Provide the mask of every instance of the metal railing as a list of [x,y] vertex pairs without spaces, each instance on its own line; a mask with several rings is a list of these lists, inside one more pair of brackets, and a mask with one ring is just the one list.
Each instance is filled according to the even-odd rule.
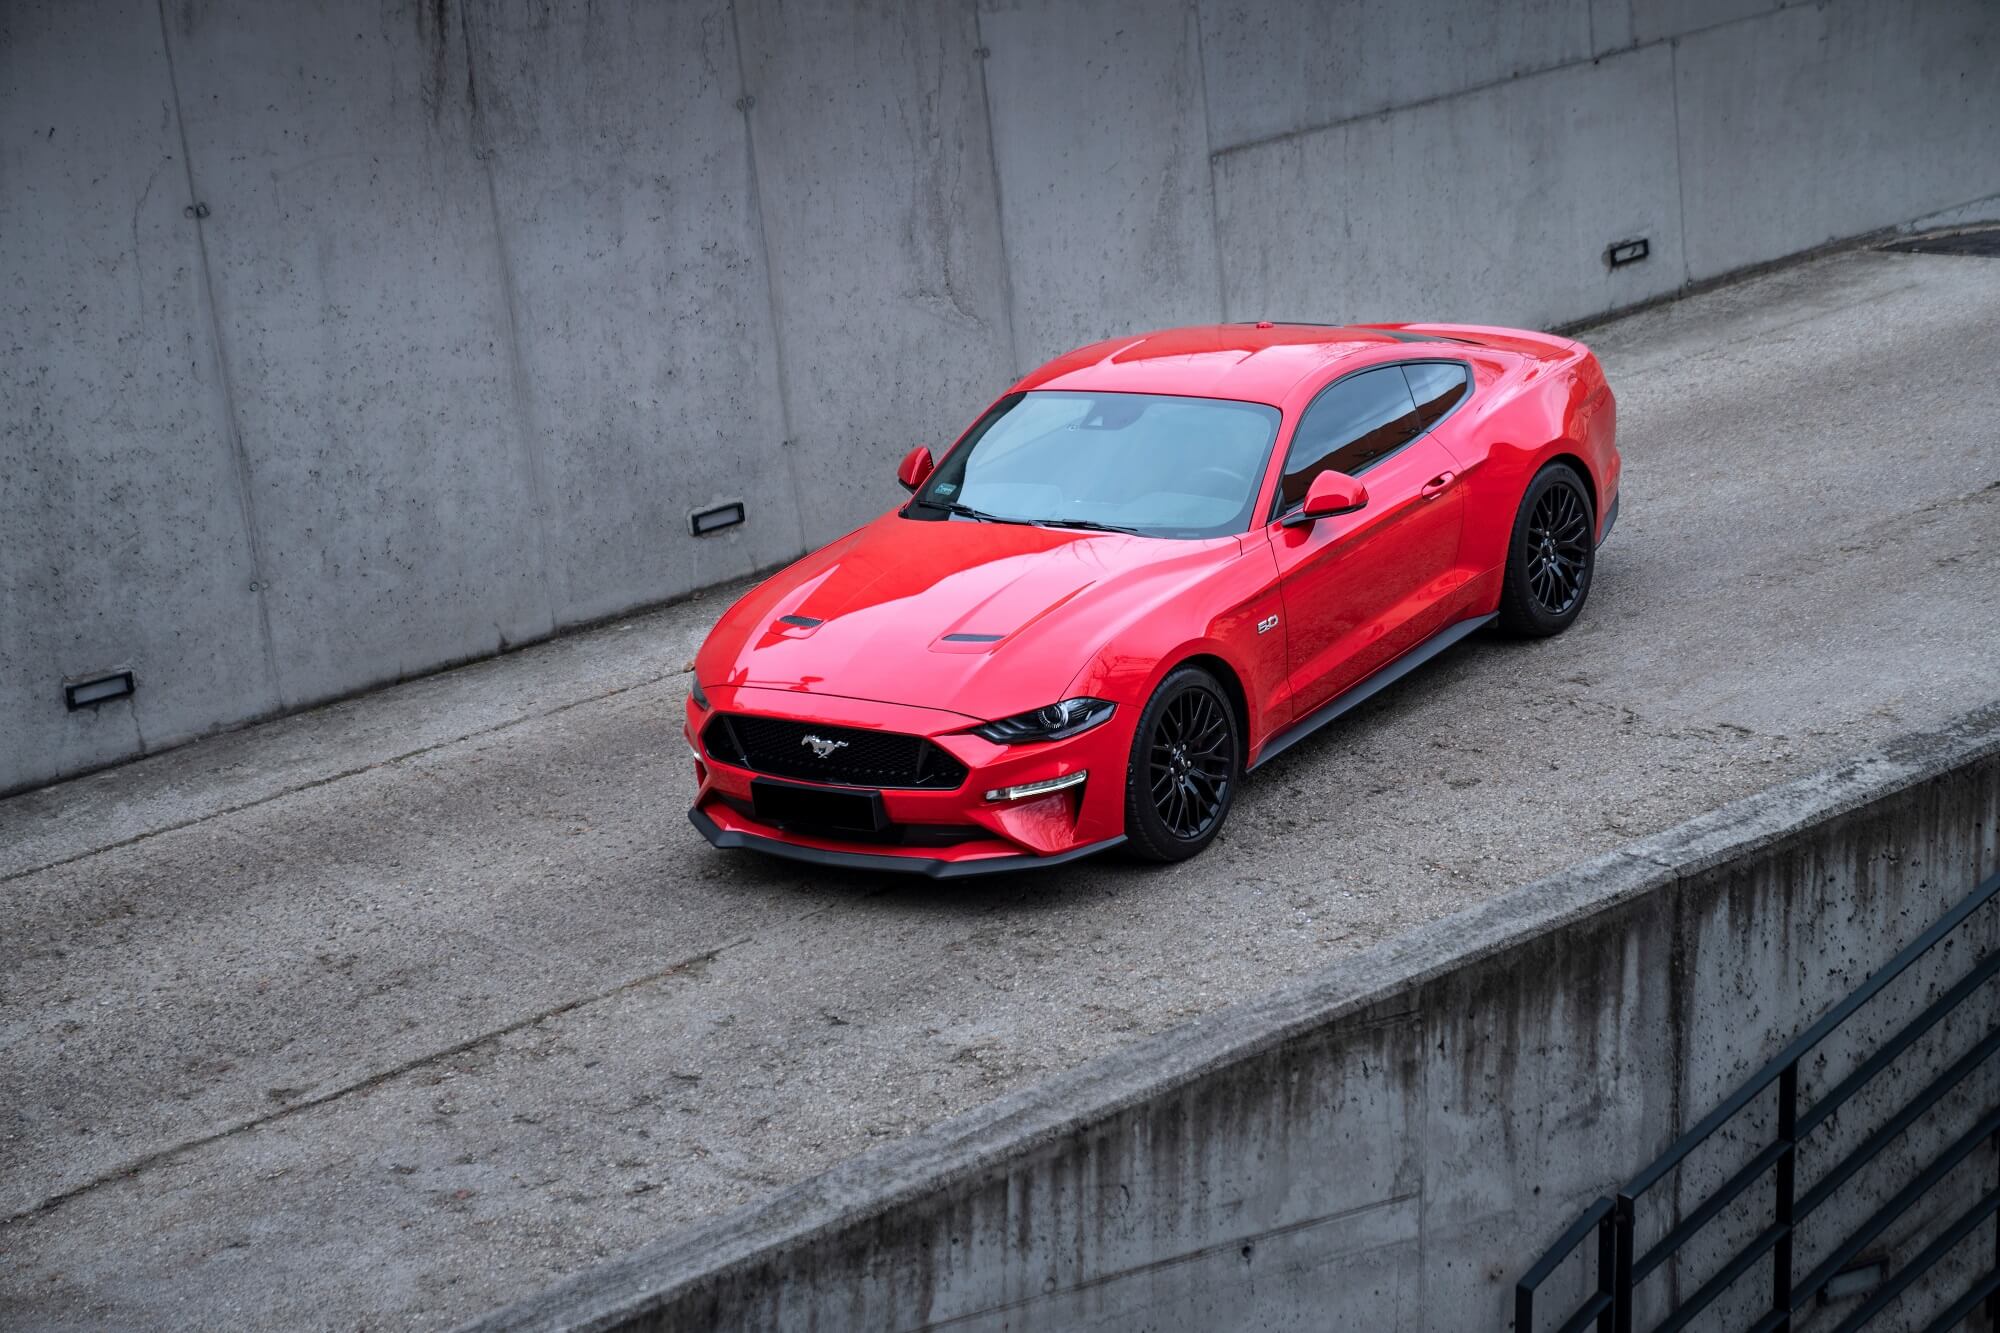
[[[1793,1281],[1793,1241],[1797,1228],[1841,1186],[2000,1049],[2000,1025],[1990,1024],[1986,1035],[1801,1195],[1795,1191],[1798,1144],[1946,1016],[1974,995],[2000,968],[2000,951],[1984,958],[1816,1103],[1799,1106],[1799,1065],[1815,1048],[1914,962],[2000,893],[1998,873],[1952,909],[1798,1038],[1615,1195],[1597,1199],[1516,1284],[1515,1333],[1535,1333],[1535,1293],[1593,1232],[1597,1238],[1594,1292],[1559,1325],[1560,1333],[1633,1333],[1633,1288],[1663,1266],[1732,1202],[1768,1175],[1771,1179],[1770,1222],[1687,1299],[1665,1312],[1653,1333],[1673,1333],[1687,1327],[1729,1287],[1767,1257],[1771,1263],[1769,1311],[1750,1326],[1757,1333],[1791,1329],[1791,1318],[1903,1214],[1987,1139],[2000,1135],[2000,1106],[1991,1109],[1865,1220],[1800,1281]],[[1775,1082],[1777,1086],[1777,1135],[1653,1246],[1635,1256],[1634,1225],[1638,1201]],[[1851,1333],[1876,1316],[2000,1208],[2000,1186],[1996,1186],[1899,1271],[1889,1276],[1835,1331]],[[1989,1319],[2000,1325],[2000,1223],[1996,1223],[1993,1267],[1925,1331],[1952,1329],[1984,1301]]]

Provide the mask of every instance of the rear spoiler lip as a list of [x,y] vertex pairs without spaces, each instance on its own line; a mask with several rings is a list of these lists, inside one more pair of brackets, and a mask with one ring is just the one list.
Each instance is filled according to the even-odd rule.
[[1385,323],[1356,326],[1423,335],[1498,349],[1532,354],[1548,359],[1566,359],[1588,350],[1581,342],[1559,335],[1513,327],[1442,323]]

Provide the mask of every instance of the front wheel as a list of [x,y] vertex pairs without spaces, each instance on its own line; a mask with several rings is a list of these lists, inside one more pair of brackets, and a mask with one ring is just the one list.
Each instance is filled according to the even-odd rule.
[[1241,752],[1236,715],[1220,684],[1208,672],[1192,666],[1177,668],[1164,680],[1140,716],[1127,766],[1126,830],[1130,849],[1140,858],[1160,862],[1178,861],[1195,855],[1215,839],[1226,819],[1240,775]]
[[1500,628],[1519,637],[1547,637],[1562,632],[1578,617],[1589,591],[1595,559],[1595,520],[1589,493],[1580,475],[1567,464],[1555,463],[1543,469],[1531,482],[1517,512],[1506,562],[1500,608]]

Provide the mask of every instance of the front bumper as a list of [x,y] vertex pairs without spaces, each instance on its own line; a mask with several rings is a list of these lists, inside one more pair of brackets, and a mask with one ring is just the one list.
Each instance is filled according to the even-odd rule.
[[[951,879],[1023,869],[1058,865],[1094,854],[1125,842],[1124,835],[1049,855],[1004,852],[954,858],[845,849],[837,845],[819,846],[816,840],[787,841],[784,835],[754,832],[746,828],[725,828],[698,806],[689,810],[690,822],[719,849],[747,849],[812,864],[925,875],[937,879]],[[724,807],[724,817],[745,824],[754,824]]]
[[[706,687],[712,705],[706,711],[687,701],[683,733],[695,753],[699,789],[689,819],[718,848],[746,848],[814,863],[909,872],[941,878],[1061,863],[1123,842],[1125,772],[1137,710],[1122,707],[1103,725],[1061,741],[1011,746],[992,743],[966,730],[977,720],[941,710],[756,687]],[[771,824],[755,817],[751,782],[761,774],[717,759],[701,742],[702,727],[717,713],[760,715],[826,726],[869,729],[924,736],[963,765],[969,776],[955,789],[882,788],[882,807],[891,827],[881,838],[868,839]],[[1090,774],[1080,786],[1014,801],[987,801],[987,792],[1081,772]],[[828,786],[779,777],[791,785]]]

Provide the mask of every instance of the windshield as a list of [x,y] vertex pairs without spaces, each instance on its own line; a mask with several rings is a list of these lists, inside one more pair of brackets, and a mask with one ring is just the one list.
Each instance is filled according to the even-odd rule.
[[1121,530],[1159,537],[1200,539],[1246,531],[1281,416],[1275,407],[1238,401],[1127,393],[1038,391],[1006,396],[975,425],[920,490],[906,515],[918,519],[962,518]]

